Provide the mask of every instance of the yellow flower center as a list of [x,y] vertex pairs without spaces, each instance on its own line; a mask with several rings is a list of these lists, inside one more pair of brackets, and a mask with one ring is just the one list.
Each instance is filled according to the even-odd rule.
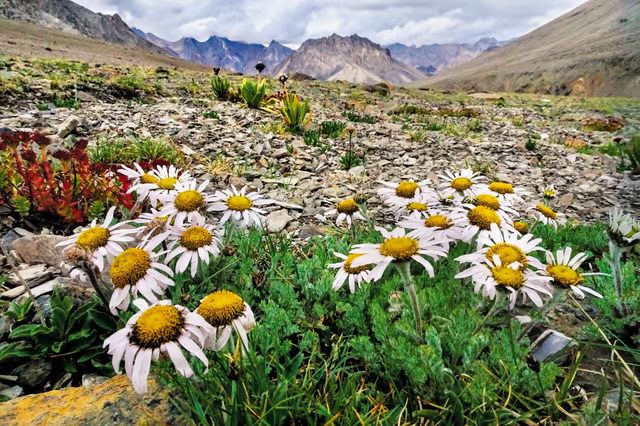
[[115,257],[110,268],[110,278],[115,288],[122,288],[135,285],[138,281],[144,277],[151,266],[151,257],[146,251],[140,248],[128,248]]
[[197,313],[201,315],[205,320],[215,327],[231,325],[233,320],[241,316],[244,311],[244,302],[242,298],[233,292],[223,290],[207,295],[202,301],[197,309]]
[[435,214],[428,217],[425,221],[425,226],[434,228],[445,229],[451,228],[453,225],[452,221],[447,217],[443,215],[439,214]]
[[510,194],[514,193],[513,185],[505,182],[492,182],[489,186],[489,190],[501,194]]
[[379,251],[384,256],[391,256],[397,261],[404,261],[408,260],[419,251],[419,245],[417,240],[409,237],[393,237],[385,240],[380,247]]
[[400,197],[406,198],[410,198],[414,197],[416,192],[419,188],[418,184],[413,181],[401,181],[396,188],[396,195]]
[[525,277],[523,271],[516,269],[509,268],[508,266],[496,266],[491,269],[492,276],[498,285],[510,287],[514,289],[519,289],[524,285],[525,281]]
[[575,270],[565,265],[549,265],[545,268],[549,274],[554,280],[554,282],[561,285],[565,287],[573,286],[582,284],[584,279],[582,275]]
[[185,323],[184,317],[175,306],[157,305],[149,308],[142,313],[133,326],[130,338],[132,342],[144,348],[158,348],[163,344],[170,342],[177,341],[183,330]]
[[520,221],[515,221],[514,224],[513,223],[515,229],[522,234],[526,234],[528,231],[528,225],[526,222]]
[[498,255],[500,259],[502,264],[508,265],[514,262],[519,262],[521,265],[521,269],[525,269],[528,264],[526,254],[518,247],[514,245],[505,243],[499,243],[490,247],[486,254],[486,259],[493,260],[493,255]]
[[540,203],[536,205],[535,209],[541,213],[541,214],[550,219],[556,219],[557,215],[551,208],[542,203]]
[[339,213],[352,214],[358,211],[359,209],[357,204],[354,199],[350,198],[341,201],[337,204],[336,209]]
[[496,211],[500,209],[500,204],[498,198],[492,195],[488,194],[479,194],[475,199],[477,204],[475,205],[484,206]]
[[227,205],[229,209],[239,211],[243,211],[247,210],[251,208],[253,204],[252,200],[245,196],[241,195],[235,195],[230,197],[229,197],[227,201]]
[[180,237],[180,244],[184,247],[191,251],[195,251],[199,248],[209,245],[213,241],[213,236],[210,231],[202,227],[198,226],[194,226],[185,230]]
[[543,196],[546,198],[555,198],[557,194],[557,192],[555,189],[551,188],[544,188],[543,192]]
[[156,177],[148,173],[144,173],[140,178],[140,181],[145,184],[155,184],[159,182],[159,179]]
[[499,225],[501,222],[500,218],[496,211],[492,209],[485,206],[476,206],[474,209],[470,210],[467,216],[471,224],[477,226],[483,230],[490,230],[491,224],[494,223]]
[[422,212],[428,210],[428,205],[424,203],[416,202],[411,202],[407,204],[407,210],[412,211],[417,211]]
[[173,177],[167,177],[160,179],[157,183],[159,188],[162,189],[166,190],[170,190],[174,189],[176,182],[177,184],[177,179]]
[[467,178],[463,177],[457,177],[451,181],[451,187],[459,191],[463,191],[470,188],[473,184],[471,180]]
[[175,206],[178,211],[189,212],[196,211],[204,205],[204,198],[201,193],[195,190],[188,190],[180,193],[176,196],[174,202]]
[[85,230],[81,232],[76,241],[76,245],[88,251],[92,252],[101,247],[106,245],[110,236],[110,231],[106,228],[98,226],[94,226]]
[[361,267],[352,267],[351,265],[354,260],[359,257],[363,255],[361,254],[349,254],[347,258],[344,263],[343,268],[344,271],[350,274],[358,274],[369,269],[369,265],[359,266]]

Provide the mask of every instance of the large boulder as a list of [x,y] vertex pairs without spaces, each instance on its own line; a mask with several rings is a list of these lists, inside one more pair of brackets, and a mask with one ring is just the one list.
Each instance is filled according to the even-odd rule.
[[126,375],[119,375],[105,381],[87,386],[73,387],[20,397],[0,404],[0,424],[11,425],[89,425],[140,424],[152,425],[181,424],[186,422],[170,412],[167,393],[154,381],[150,380],[148,393],[144,395],[136,395]]

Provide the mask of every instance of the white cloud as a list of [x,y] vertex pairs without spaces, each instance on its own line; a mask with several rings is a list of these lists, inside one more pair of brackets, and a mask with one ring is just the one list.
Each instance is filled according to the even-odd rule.
[[508,39],[522,35],[581,4],[586,0],[450,0],[446,2],[435,0],[273,0],[267,2],[257,0],[74,0],[93,11],[110,14],[117,13],[130,25],[169,40],[190,36],[202,40],[214,35],[245,41],[267,43],[273,39],[296,46],[308,38],[315,38],[336,33],[344,35],[356,33],[382,44],[397,42],[416,45],[433,43],[472,42],[482,37],[493,36],[500,39]]

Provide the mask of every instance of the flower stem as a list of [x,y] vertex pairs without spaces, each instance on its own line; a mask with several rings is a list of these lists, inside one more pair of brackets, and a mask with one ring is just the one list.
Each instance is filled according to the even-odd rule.
[[109,308],[109,303],[101,288],[99,284],[93,267],[89,265],[82,261],[82,268],[84,269],[88,276],[92,286],[100,298],[102,302],[107,309]]
[[[543,318],[547,316],[545,315],[555,306],[561,302],[565,300],[566,290],[559,289],[554,291],[552,297],[548,299],[540,311]],[[523,329],[517,339],[517,341],[521,341],[527,334],[531,329],[535,323],[532,319]]]
[[482,327],[486,325],[489,320],[494,316],[497,311],[499,306],[502,299],[502,292],[496,292],[493,304],[483,320],[478,323],[472,334],[475,335]]
[[621,262],[623,250],[620,246],[610,239],[609,244],[609,249],[611,260],[611,264],[614,281],[614,286],[616,291],[617,299],[617,308],[620,313],[623,313],[623,308],[622,304],[623,296],[622,282],[621,269]]
[[410,271],[410,264],[407,260],[396,264],[397,269],[401,276],[405,287],[405,290],[409,296],[414,316],[416,332],[418,337],[418,342],[422,343],[424,339],[419,302],[415,286],[415,284]]

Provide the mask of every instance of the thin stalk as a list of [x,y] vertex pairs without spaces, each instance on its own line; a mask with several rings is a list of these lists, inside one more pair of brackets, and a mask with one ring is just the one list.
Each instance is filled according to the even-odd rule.
[[405,288],[405,290],[409,296],[414,316],[416,332],[418,336],[418,342],[421,343],[424,341],[424,335],[421,318],[419,302],[413,278],[410,269],[410,264],[407,260],[396,264],[396,267],[402,278]]
[[495,296],[493,305],[492,306],[485,317],[475,328],[472,335],[474,335],[494,316],[498,310],[500,304],[502,299],[502,293],[498,291]]
[[614,286],[616,291],[617,296],[617,300],[616,304],[617,308],[620,313],[624,313],[622,304],[623,296],[622,280],[621,269],[621,262],[623,251],[624,250],[610,238],[609,245],[609,249],[611,260],[611,264],[614,282]]
[[[555,306],[561,302],[565,300],[566,290],[559,289],[554,292],[552,297],[548,299],[542,308],[540,312],[543,317]],[[534,325],[536,323],[532,320],[524,327],[517,339],[517,341],[521,341],[527,334],[531,329]]]
[[4,254],[10,267],[12,271],[17,277],[20,282],[25,289],[29,297],[30,298],[39,318],[43,326],[46,326],[46,321],[45,316],[43,312],[38,304],[36,299],[32,292],[30,287],[22,277],[19,272],[14,262],[12,257],[7,252],[4,247],[0,246],[0,248]]
[[99,284],[93,268],[89,265],[82,261],[82,268],[84,269],[88,276],[92,286],[100,298],[102,302],[107,309],[109,308],[109,302],[106,297],[102,291],[102,289]]

